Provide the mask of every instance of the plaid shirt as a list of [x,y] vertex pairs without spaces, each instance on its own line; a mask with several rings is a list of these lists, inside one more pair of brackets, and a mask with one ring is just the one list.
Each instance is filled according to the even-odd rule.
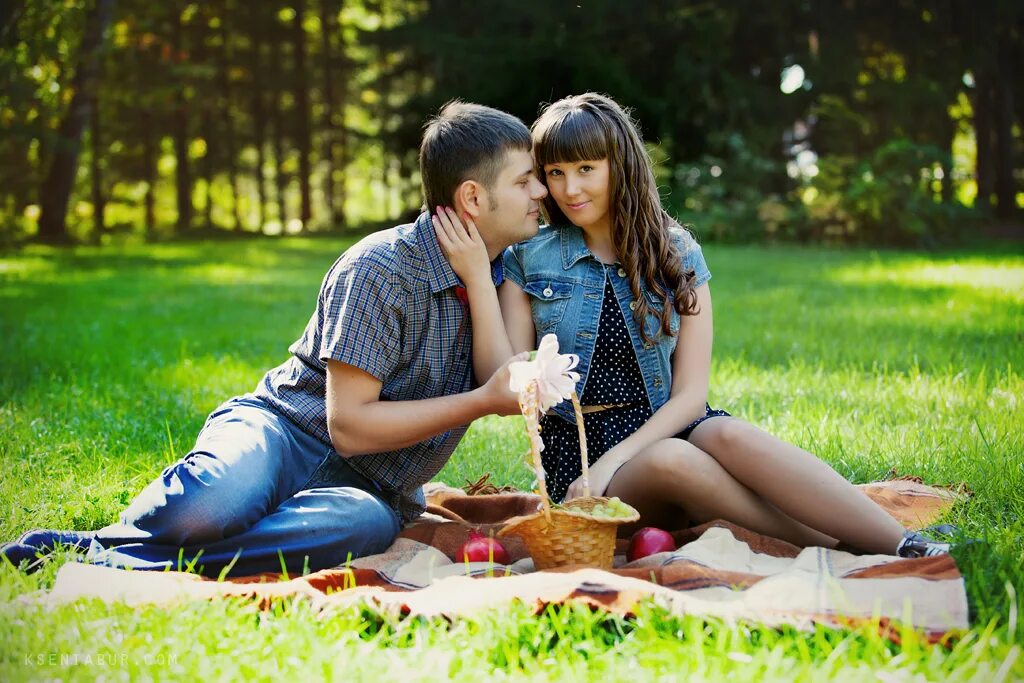
[[[347,250],[330,268],[322,283],[316,308],[300,339],[289,347],[292,357],[266,374],[254,392],[275,411],[330,447],[326,414],[326,360],[333,359],[358,367],[382,381],[381,400],[417,400],[465,392],[471,388],[471,330],[467,309],[457,294],[461,283],[440,250],[428,214],[424,213],[415,222],[371,235]],[[387,500],[405,522],[418,516],[424,510],[419,487],[430,480],[446,463],[466,430],[465,425],[437,435],[415,445],[393,451],[350,457],[347,464],[382,486]],[[499,257],[491,274],[499,284],[503,276]]]

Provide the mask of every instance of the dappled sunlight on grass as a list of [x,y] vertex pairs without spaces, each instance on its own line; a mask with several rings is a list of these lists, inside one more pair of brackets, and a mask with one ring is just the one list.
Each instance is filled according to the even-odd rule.
[[[864,372],[855,368],[825,368],[797,362],[787,367],[767,370],[736,361],[717,362],[710,397],[713,406],[720,407],[824,458],[848,477],[862,482],[878,478],[892,469],[939,483],[966,483],[975,487],[985,485],[994,457],[1008,464],[1019,461],[1024,435],[1007,428],[1022,417],[1017,396],[1024,395],[1024,378],[1013,370],[936,374],[890,371],[882,367]],[[971,463],[961,463],[951,470],[958,474],[950,477],[951,468],[965,453],[986,452],[992,449],[998,453]],[[1015,476],[1024,487],[1024,470]]]
[[0,257],[0,281],[16,280],[31,277],[37,277],[56,269],[56,264],[52,261],[42,257],[32,257],[22,256],[15,260]]
[[[918,370],[925,373],[976,372],[982,367],[1001,368],[1024,365],[1024,301],[1004,288],[988,287],[977,289],[962,286],[963,274],[945,277],[949,282],[904,285],[916,272],[933,266],[942,272],[963,263],[984,274],[984,264],[991,262],[995,271],[1017,278],[1024,267],[1024,255],[925,255],[912,253],[769,246],[728,247],[707,244],[704,251],[713,275],[710,285],[715,323],[714,360],[739,360],[763,369],[785,368],[796,361],[831,368],[851,366],[867,372],[876,367],[895,372]],[[976,279],[989,283],[992,278],[981,273]]]
[[[319,239],[303,238],[284,238],[276,240],[241,239],[217,241],[125,245],[114,247],[81,246],[65,249],[30,244],[15,255],[0,256],[0,281],[29,277],[49,280],[43,276],[50,273],[59,279],[77,277],[88,279],[139,270],[149,276],[155,273],[180,274],[182,268],[191,268],[200,274],[210,268],[213,273],[211,282],[232,281],[225,276],[235,274],[249,280],[274,281],[280,277],[282,269],[293,271],[291,275],[308,270],[312,278],[319,282],[330,263],[355,241],[355,237],[332,237]],[[222,268],[235,269],[226,272]]]
[[[957,557],[977,619],[975,628],[947,649],[926,647],[909,631],[899,646],[865,631],[799,633],[673,617],[646,607],[632,620],[611,619],[596,611],[547,611],[539,617],[522,605],[453,623],[394,619],[362,612],[337,612],[321,619],[297,602],[257,617],[253,607],[234,603],[193,603],[168,610],[82,603],[46,613],[8,604],[27,592],[51,585],[59,561],[30,576],[0,566],[0,633],[10,654],[0,658],[0,678],[95,678],[97,670],[49,666],[17,667],[24,652],[128,652],[128,678],[161,678],[170,675],[157,658],[178,654],[174,677],[343,677],[397,680],[423,673],[423,647],[435,651],[439,676],[616,680],[641,675],[719,680],[730,677],[776,680],[990,680],[1007,661],[1008,680],[1024,678],[1024,661],[1006,619],[1012,602],[1023,607],[1024,461],[1024,256],[930,255],[791,247],[733,247],[705,244],[714,299],[715,347],[709,402],[817,454],[854,482],[870,481],[894,471],[938,484],[966,484],[975,494],[946,518],[985,543]],[[282,361],[312,312],[322,275],[351,240],[291,238],[56,250],[37,246],[0,261],[0,377],[0,542],[30,527],[96,528],[110,522],[161,469],[189,451],[208,413],[231,396],[251,391],[264,371]],[[530,488],[534,476],[522,463],[527,444],[521,417],[489,417],[476,421],[437,479],[458,487],[490,471],[493,484]],[[196,626],[218,632],[218,638],[195,639]]]
[[217,404],[237,394],[242,394],[252,390],[267,368],[262,368],[238,357],[227,355],[209,356],[187,357],[174,364],[156,369],[147,377],[156,390],[178,396],[182,407],[200,413],[208,412]]
[[235,265],[223,263],[191,267],[181,274],[186,276],[195,281],[201,281],[214,285],[223,284],[256,283],[270,284],[276,282],[279,278],[279,273],[267,271],[255,271],[247,265]]
[[828,270],[827,275],[834,282],[862,285],[879,284],[892,284],[914,289],[947,288],[955,289],[958,293],[966,291],[998,296],[1008,301],[1024,303],[1024,257],[988,258],[967,257],[961,259],[937,262],[923,258],[888,259],[884,262],[877,260],[836,267]]

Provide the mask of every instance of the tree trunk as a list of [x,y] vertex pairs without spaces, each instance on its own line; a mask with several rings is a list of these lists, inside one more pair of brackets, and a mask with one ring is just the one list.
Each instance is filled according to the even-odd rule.
[[103,189],[103,177],[101,165],[102,133],[100,122],[100,104],[97,96],[90,110],[90,134],[91,144],[90,165],[91,189],[94,221],[92,239],[95,243],[99,243],[106,228],[105,221],[105,197]]
[[308,85],[306,70],[306,39],[303,23],[306,6],[305,0],[295,0],[294,5],[295,14],[292,27],[292,37],[294,61],[295,85],[294,89],[296,128],[295,134],[299,157],[299,178],[301,202],[300,218],[304,230],[308,229],[312,214],[311,203],[311,165],[310,161],[311,151],[310,112]]
[[203,223],[206,230],[211,230],[215,227],[213,223],[212,215],[213,195],[212,191],[213,175],[212,159],[215,147],[214,141],[216,134],[212,127],[211,117],[208,104],[203,103],[201,107],[200,123],[201,127],[200,133],[206,143],[204,153],[201,160],[201,167],[204,183]]
[[252,20],[250,36],[251,43],[250,62],[252,101],[253,135],[257,156],[254,172],[254,179],[257,187],[258,201],[257,214],[258,228],[261,232],[266,222],[266,208],[267,200],[265,167],[266,133],[267,124],[264,103],[265,92],[264,87],[262,49],[262,32],[259,18]]
[[335,159],[334,146],[335,139],[334,118],[334,94],[332,70],[333,53],[331,37],[334,27],[334,3],[330,0],[320,0],[321,36],[321,46],[324,112],[322,126],[322,149],[321,153],[325,170],[323,186],[324,197],[328,220],[332,227],[338,225],[338,218],[335,207],[334,186]]
[[[185,83],[181,82],[174,97],[173,116],[173,143],[176,159],[176,169],[177,231],[182,234],[191,229],[193,209],[192,198],[192,181],[189,156],[188,104],[185,93]],[[180,62],[184,53],[184,40],[180,6],[176,7],[173,34],[173,46],[176,62]]]
[[[954,201],[954,182],[952,176],[953,168],[951,163],[947,163],[943,161],[940,166],[943,174],[940,184],[941,189],[940,194],[942,204],[948,204]],[[952,144],[946,146],[947,151],[952,149]]]
[[145,233],[147,239],[152,239],[156,235],[155,214],[155,193],[158,176],[156,143],[152,111],[147,105],[141,112],[143,129],[143,173],[147,186],[144,198],[145,216]]
[[24,8],[24,1],[11,0],[0,5],[0,38],[13,37],[14,33],[14,24]]
[[280,44],[276,41],[271,41],[272,46],[271,53],[272,70],[271,109],[272,141],[274,149],[277,216],[283,230],[287,222],[287,180],[284,169],[285,158],[284,133],[284,121],[281,109],[281,86],[282,70],[280,66],[282,58]]
[[[200,164],[204,185],[203,225],[205,230],[212,231],[215,227],[212,214],[213,202],[213,194],[212,187],[216,170],[215,165],[218,149],[218,134],[211,109],[215,98],[213,81],[204,77],[198,84],[200,116],[200,136],[205,142],[205,149]],[[208,67],[210,62],[211,50],[209,45],[208,16],[206,12],[210,5],[200,4],[197,16],[199,27],[197,31],[197,45],[194,51],[198,63]]]
[[[344,99],[343,97],[338,109],[339,124],[337,128],[336,161],[337,177],[334,181],[335,193],[335,216],[336,224],[340,227],[344,227],[347,222],[347,214],[346,210],[347,196],[346,180],[347,174],[347,163],[348,141],[345,112]],[[339,71],[339,75],[343,73]]]
[[337,110],[336,117],[338,121],[335,131],[336,135],[334,145],[336,178],[333,178],[335,191],[335,221],[338,226],[345,226],[347,219],[346,209],[347,195],[345,178],[347,174],[348,140],[346,122],[346,109],[345,105],[349,91],[345,86],[348,82],[350,67],[347,56],[344,35],[339,33],[339,40],[337,68],[334,72],[338,83],[342,84],[340,96],[337,100]]
[[957,131],[957,124],[951,119],[947,118],[943,126],[942,137],[945,141],[943,148],[946,152],[948,156],[942,160],[940,167],[942,171],[942,177],[940,182],[941,192],[941,200],[943,204],[948,204],[954,201],[955,182],[953,176],[953,146]]
[[[25,209],[32,203],[32,196],[34,191],[38,191],[38,185],[27,183],[23,184],[19,184],[13,188],[12,196],[14,203],[14,213],[18,216],[24,216]],[[37,172],[33,167],[33,162],[29,155],[29,144],[17,146],[12,150],[11,163],[15,165],[14,168],[33,169],[29,172]]]
[[1014,94],[1013,89],[1014,69],[1008,37],[1004,31],[998,49],[998,62],[994,87],[994,113],[995,173],[996,214],[1000,218],[1008,220],[1016,211],[1013,150]]
[[993,111],[991,91],[992,80],[987,69],[979,69],[975,77],[975,91],[973,99],[974,124],[976,143],[976,167],[975,174],[977,186],[976,204],[984,210],[989,211],[994,184],[994,165],[992,140],[993,122]]
[[242,224],[239,209],[239,198],[237,154],[233,119],[232,114],[232,92],[228,66],[230,62],[229,41],[230,37],[226,28],[228,20],[229,8],[229,0],[224,0],[219,6],[221,13],[219,28],[219,34],[220,44],[218,52],[219,71],[222,108],[222,121],[225,149],[225,158],[231,190],[233,228],[237,230],[242,228]]
[[393,81],[391,71],[387,65],[387,48],[381,48],[378,57],[382,66],[382,71],[378,78],[377,85],[380,98],[376,113],[379,123],[378,135],[381,156],[379,168],[377,168],[380,185],[383,189],[383,196],[381,202],[385,211],[385,218],[390,221],[393,217],[392,204],[393,188],[389,183],[389,173],[391,160],[387,145],[384,141],[389,134],[387,125]]
[[61,122],[49,172],[41,187],[40,194],[41,211],[38,238],[42,241],[52,243],[65,243],[69,241],[66,222],[66,214],[77,169],[82,134],[89,116],[89,110],[93,105],[100,51],[112,14],[113,0],[98,0],[87,15],[85,30],[79,53],[79,64],[71,84],[73,93],[68,110]]

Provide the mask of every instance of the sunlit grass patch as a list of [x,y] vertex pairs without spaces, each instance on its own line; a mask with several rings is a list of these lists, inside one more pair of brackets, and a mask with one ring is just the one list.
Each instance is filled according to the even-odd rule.
[[831,276],[834,281],[855,284],[875,284],[888,283],[915,289],[938,287],[951,288],[976,294],[995,293],[1011,301],[1024,302],[1024,264],[1019,256],[1002,258],[994,257],[963,256],[958,258],[930,259],[926,257],[908,257],[881,259],[841,267],[833,270]]
[[[650,604],[629,620],[576,607],[552,608],[537,616],[521,604],[456,621],[399,619],[355,609],[319,614],[298,602],[262,614],[243,602],[205,602],[136,609],[87,601],[49,611],[15,603],[19,597],[50,586],[65,553],[31,576],[0,566],[0,680],[194,678],[396,680],[471,678],[530,680],[675,680],[1024,681],[1020,611],[1024,603],[1024,377],[1023,255],[970,253],[933,255],[788,247],[704,247],[711,270],[716,334],[710,401],[815,453],[856,483],[898,472],[938,484],[965,485],[975,493],[947,517],[968,537],[985,541],[955,551],[972,607],[973,629],[945,646],[928,646],[912,631],[900,631],[900,643],[879,636],[876,629],[798,631],[675,617]],[[0,541],[35,526],[93,529],[109,523],[156,474],[190,448],[207,413],[224,399],[253,389],[265,370],[280,362],[309,319],[323,274],[349,242],[290,238],[58,250],[36,247],[0,263],[0,452]],[[438,479],[458,487],[488,472],[496,485],[531,486],[532,476],[521,464],[527,441],[519,418],[488,417],[476,422]],[[102,652],[114,656],[114,665],[97,663]]]

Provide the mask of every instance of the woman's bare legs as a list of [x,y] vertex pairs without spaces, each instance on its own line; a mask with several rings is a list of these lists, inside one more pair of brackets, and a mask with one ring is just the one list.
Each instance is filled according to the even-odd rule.
[[692,444],[709,454],[737,481],[793,519],[821,532],[865,551],[889,554],[894,553],[906,529],[867,496],[824,462],[809,452],[784,442],[754,426],[733,417],[714,417],[696,426],[690,437]]
[[717,519],[724,519],[753,531],[789,541],[800,546],[835,547],[837,540],[794,520],[741,484],[712,457],[686,441],[673,438],[657,442],[638,454],[619,469],[613,477],[606,491],[605,496],[616,496],[637,509],[641,514],[641,521],[634,527],[651,526],[673,529]]

